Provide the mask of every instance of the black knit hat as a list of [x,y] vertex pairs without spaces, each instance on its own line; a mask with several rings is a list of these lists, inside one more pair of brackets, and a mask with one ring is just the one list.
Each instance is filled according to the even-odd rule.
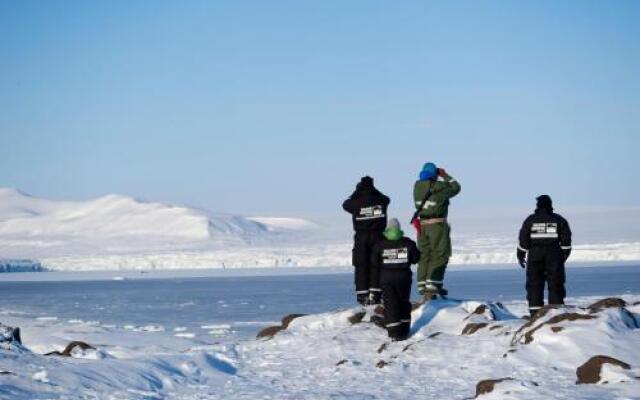
[[537,202],[536,208],[540,209],[544,209],[550,211],[554,210],[553,209],[552,204],[552,200],[550,196],[545,194],[546,195],[541,195],[536,198]]
[[371,189],[373,186],[373,178],[369,176],[363,176],[360,180],[356,186],[356,188],[361,189],[359,190],[366,189]]

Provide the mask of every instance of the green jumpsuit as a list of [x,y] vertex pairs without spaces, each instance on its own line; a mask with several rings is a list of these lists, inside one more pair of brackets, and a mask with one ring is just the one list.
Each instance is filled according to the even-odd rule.
[[421,222],[421,232],[418,238],[418,247],[421,253],[417,276],[418,291],[422,294],[435,294],[442,287],[445,272],[451,253],[450,227],[446,219],[448,214],[449,200],[460,192],[461,188],[460,184],[445,172],[435,180],[417,181],[414,186],[414,200],[416,209],[418,209],[427,191],[433,185],[432,193],[419,214]]

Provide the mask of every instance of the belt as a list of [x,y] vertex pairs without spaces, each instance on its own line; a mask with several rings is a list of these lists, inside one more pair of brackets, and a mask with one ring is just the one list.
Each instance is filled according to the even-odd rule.
[[420,221],[421,225],[430,225],[439,223],[443,223],[447,222],[447,218],[443,217],[439,218],[421,219]]

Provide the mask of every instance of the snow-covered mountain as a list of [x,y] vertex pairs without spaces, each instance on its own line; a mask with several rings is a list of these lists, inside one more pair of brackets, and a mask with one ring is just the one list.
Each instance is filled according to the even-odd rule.
[[65,201],[55,201],[33,197],[13,188],[0,188],[0,235],[18,237],[71,237],[110,238],[128,236],[160,237],[193,240],[206,240],[216,238],[239,238],[260,235],[269,230],[268,225],[236,215],[218,214],[209,213],[203,210],[154,202],[147,202],[120,195],[108,195],[94,200],[73,202]]
[[[227,252],[231,249],[246,249],[252,246],[269,246],[290,241],[301,231],[306,235],[318,229],[318,225],[310,221],[298,218],[253,217],[211,212],[201,209],[164,203],[144,201],[121,195],[109,195],[88,201],[57,201],[35,197],[12,188],[0,188],[0,260],[19,259],[49,260],[48,267],[64,269],[62,260],[73,260],[89,269],[96,268],[110,269],[109,264],[117,268],[146,268],[157,264],[148,257],[177,252],[177,257],[170,257],[169,263],[188,267],[191,262],[200,263],[191,256],[204,251]],[[227,264],[229,256],[203,261],[214,267]],[[251,260],[245,260],[250,264],[256,264]],[[168,266],[160,262],[160,267]]]

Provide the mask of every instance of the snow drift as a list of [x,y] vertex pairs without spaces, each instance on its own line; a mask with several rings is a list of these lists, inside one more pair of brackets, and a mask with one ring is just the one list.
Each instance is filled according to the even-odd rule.
[[[483,399],[561,399],[596,398],[604,400],[636,397],[640,390],[640,338],[638,324],[639,296],[625,296],[628,301],[613,299],[597,302],[588,298],[579,300],[581,307],[545,308],[529,321],[518,316],[527,306],[518,303],[506,304],[479,301],[435,300],[412,311],[412,336],[404,342],[389,342],[384,330],[361,315],[363,309],[357,308],[312,315],[290,315],[275,330],[261,339],[205,346],[186,336],[173,335],[161,329],[123,329],[75,321],[70,327],[56,320],[39,320],[35,324],[25,319],[3,315],[3,319],[23,323],[23,344],[16,343],[9,327],[0,339],[0,395],[18,399],[45,398],[102,398],[107,392],[111,398],[234,399],[274,398],[285,399],[396,399],[417,398],[468,399],[474,396]],[[66,351],[79,340],[86,341],[83,351]]]

